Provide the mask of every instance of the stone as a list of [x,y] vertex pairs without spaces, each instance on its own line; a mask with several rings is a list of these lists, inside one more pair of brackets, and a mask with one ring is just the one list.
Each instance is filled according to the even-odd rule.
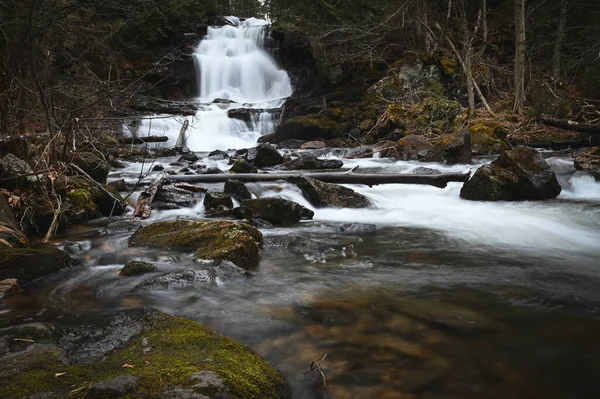
[[121,192],[128,191],[128,188],[127,184],[124,179],[120,179],[120,180],[111,181],[106,185],[117,191]]
[[205,209],[209,209],[221,206],[230,209],[234,207],[232,199],[230,195],[226,193],[216,192],[206,192],[204,197],[203,204]]
[[53,246],[48,245],[36,248],[0,248],[0,279],[15,278],[21,283],[25,284],[32,281],[37,278],[50,274],[71,266],[75,263],[69,255]]
[[586,171],[592,174],[596,178],[594,179],[600,180],[600,147],[596,147],[591,149],[584,152],[576,157],[574,161],[574,165],[577,170],[581,170]]
[[259,247],[262,243],[262,235],[259,230],[245,223],[221,221],[172,220],[174,221],[159,221],[143,227],[136,231],[129,239],[129,247],[146,247],[182,251],[193,251],[197,259],[218,261],[229,260],[241,268],[250,269],[258,266],[259,258]]
[[32,175],[21,177],[22,176],[30,174],[34,172],[28,163],[18,158],[9,152],[0,159],[0,180],[0,188],[4,188],[11,191],[17,189],[28,190],[45,184],[46,180],[45,175]]
[[215,150],[211,152],[208,155],[209,158],[217,160],[218,159],[223,159],[221,160],[229,159],[229,156],[227,152],[220,150]]
[[377,225],[372,224],[356,223],[345,223],[339,227],[340,232],[361,233],[371,233],[376,231],[377,229]]
[[21,290],[18,283],[18,280],[13,278],[14,279],[9,279],[1,280],[0,283],[0,296],[12,293],[18,292]]
[[171,186],[163,186],[156,194],[151,208],[162,210],[166,210],[186,208],[191,208],[200,202],[201,198],[201,194]]
[[230,179],[225,182],[224,187],[224,192],[240,202],[245,201],[243,200],[251,199],[251,195],[244,183],[238,180]]
[[300,116],[288,119],[279,126],[275,134],[275,141],[280,142],[291,139],[298,139],[306,141],[310,141],[319,138],[327,140],[333,139],[341,136],[343,132],[337,122],[332,118],[323,114],[316,113],[304,116]]
[[136,286],[136,289],[145,290],[158,290],[182,288],[199,283],[214,284],[216,278],[215,274],[207,270],[186,270],[186,271],[166,273],[162,275],[156,276],[144,281]]
[[289,170],[303,170],[326,169],[338,169],[342,167],[344,163],[340,160],[336,159],[326,159],[324,160],[316,158],[313,154],[302,154],[296,159],[279,165],[279,168]]
[[79,152],[73,159],[73,164],[77,165],[80,168],[85,172],[93,179],[98,182],[102,184],[106,184],[109,171],[110,171],[110,167],[107,161],[106,161],[98,155],[94,153],[90,152]]
[[443,151],[439,148],[436,147],[421,136],[409,135],[398,141],[396,147],[399,159],[406,160],[417,160],[423,162],[441,162],[443,159]]
[[109,380],[94,384],[91,388],[89,393],[92,398],[121,398],[134,391],[140,383],[137,378],[130,375],[125,376],[120,376]]
[[365,208],[371,206],[369,199],[363,195],[358,193],[351,189],[337,184],[323,182],[316,179],[299,176],[288,178],[288,181],[298,186],[301,190],[305,198],[313,205],[317,207],[359,208]]
[[145,274],[157,272],[158,268],[154,265],[150,263],[146,262],[138,261],[129,261],[120,271],[118,275],[128,277],[137,276]]
[[313,211],[295,202],[278,197],[269,197],[265,198],[253,199],[242,202],[242,205],[252,211],[254,217],[266,220],[274,225],[285,226],[290,226],[302,220],[312,219],[314,215]]
[[415,168],[410,171],[411,174],[428,175],[438,175],[442,173],[438,170],[430,168],[420,166],[420,167]]
[[280,142],[279,145],[280,148],[293,149],[301,149],[304,144],[304,140],[294,139],[288,139],[290,140],[285,140]]
[[[67,209],[67,213],[69,220],[76,221],[83,221],[109,215],[116,216],[122,215],[125,211],[127,207],[123,202],[115,203],[114,199],[85,178],[79,176],[71,179],[71,190],[67,192],[66,199],[72,207]],[[119,192],[110,186],[104,185],[103,187],[115,197],[122,201],[123,199]]]
[[491,201],[500,201],[544,200],[557,197],[562,190],[554,172],[540,154],[534,149],[526,147],[518,147],[512,150],[503,152],[495,161],[478,169],[475,173],[463,186],[460,193],[461,198],[470,200]]
[[253,165],[243,160],[238,160],[234,162],[229,171],[235,173],[258,173],[258,169]]
[[376,154],[381,158],[386,158],[391,157],[396,158],[400,157],[396,148],[396,144],[392,141],[384,140],[374,145],[370,145],[362,146],[350,149],[346,152],[345,157],[350,159],[373,158]]
[[202,169],[198,171],[198,174],[220,174],[224,173],[223,171],[216,167],[207,167],[209,168]]
[[322,149],[326,148],[326,146],[325,142],[321,141],[310,141],[301,145],[300,148],[301,149],[309,150],[314,149]]
[[152,171],[156,172],[163,171],[165,169],[163,165],[159,164],[157,164],[153,166]]
[[268,144],[261,144],[256,147],[257,153],[253,163],[257,168],[262,168],[269,167],[281,164],[284,161],[280,153],[272,146]]
[[200,159],[199,158],[195,153],[190,151],[191,152],[185,153],[175,162],[182,163],[193,163],[198,161]]

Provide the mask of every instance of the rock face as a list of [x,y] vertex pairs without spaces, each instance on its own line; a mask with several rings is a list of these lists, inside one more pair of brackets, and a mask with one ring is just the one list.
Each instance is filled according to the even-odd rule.
[[247,200],[242,203],[243,207],[250,209],[253,213],[253,217],[263,219],[275,225],[285,226],[289,226],[299,222],[301,220],[311,219],[314,215],[313,211],[295,202],[278,197],[263,198]]
[[127,277],[137,276],[145,274],[152,273],[158,271],[158,268],[154,265],[150,263],[146,262],[138,261],[131,261],[126,264],[120,271],[119,275]]
[[73,260],[67,253],[52,246],[45,246],[38,248],[0,248],[0,280],[11,278],[15,278],[21,283],[26,283],[38,278],[58,271],[74,264]]
[[291,139],[297,139],[309,141],[319,138],[330,139],[340,137],[342,132],[340,130],[338,124],[334,119],[322,114],[310,114],[308,115],[291,118],[281,124],[278,128],[275,135],[275,141],[278,142]]
[[327,160],[318,159],[314,155],[310,154],[301,154],[299,158],[285,163],[280,165],[280,169],[293,170],[302,170],[325,169],[340,169],[343,165],[343,161],[335,159]]
[[316,179],[298,176],[290,178],[287,180],[295,184],[301,189],[304,196],[311,204],[317,207],[361,208],[365,208],[371,206],[370,201],[364,196],[349,188],[339,185],[320,181]]
[[596,147],[592,149],[581,154],[575,158],[574,164],[576,169],[590,172],[596,179],[600,179],[600,147]]
[[409,135],[399,140],[397,144],[398,157],[403,160],[416,160],[424,162],[441,162],[443,157],[443,152],[430,143],[424,138],[416,135]]
[[221,261],[227,259],[243,269],[250,269],[258,266],[259,258],[259,247],[262,243],[262,235],[259,230],[247,224],[224,221],[207,221],[176,220],[172,221],[161,221],[142,227],[129,238],[129,245],[133,247],[138,246],[183,251],[193,251],[197,259]]
[[[10,347],[10,352],[0,350],[0,396],[8,398],[67,398],[75,388],[84,387],[87,398],[195,398],[212,399],[223,398],[240,399],[245,398],[290,399],[289,389],[282,376],[251,350],[237,342],[195,322],[152,311],[136,310],[122,312],[112,315],[94,314],[87,318],[89,324],[29,324],[0,329],[0,349]],[[32,341],[15,341],[15,337]],[[130,364],[133,368],[122,367],[124,363]],[[62,376],[55,376],[55,372],[63,372]]]
[[525,147],[519,147],[509,151],[503,152],[497,159],[490,164],[480,167],[469,181],[464,184],[460,193],[461,198],[471,200],[494,201],[503,200],[507,201],[530,200],[541,200],[554,198],[560,194],[561,188],[554,173],[544,159],[536,150]]
[[281,164],[283,162],[283,158],[276,149],[272,146],[268,144],[260,144],[257,148],[256,156],[253,163],[257,168],[261,168],[273,166]]
[[45,183],[45,177],[42,175],[32,175],[24,177],[20,177],[34,172],[31,168],[28,163],[18,158],[9,152],[0,159],[0,180],[0,188],[5,188],[9,190],[22,189],[30,189]]
[[110,168],[108,163],[104,160],[100,158],[95,154],[91,152],[81,152],[76,155],[72,162],[80,168],[96,181],[102,184],[107,184],[107,178]]

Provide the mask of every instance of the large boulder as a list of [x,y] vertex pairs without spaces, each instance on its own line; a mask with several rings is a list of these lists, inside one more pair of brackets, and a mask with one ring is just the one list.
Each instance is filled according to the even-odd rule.
[[191,208],[200,202],[202,195],[191,191],[171,186],[163,186],[156,194],[152,204],[152,208],[162,210],[168,210],[184,208]]
[[230,173],[258,173],[258,169],[255,166],[244,160],[238,160],[233,163],[233,164],[229,170]]
[[303,170],[326,169],[338,169],[342,167],[344,163],[340,160],[334,159],[317,159],[314,155],[310,154],[301,154],[298,158],[284,163],[278,166],[279,168],[287,170]]
[[249,269],[257,267],[259,262],[259,248],[262,243],[262,235],[259,230],[247,224],[225,221],[208,221],[175,220],[171,221],[160,221],[143,227],[136,231],[129,239],[129,245],[133,247],[145,247],[184,251],[193,251],[197,259],[218,261],[227,260],[244,269]]
[[251,195],[244,183],[238,180],[234,179],[228,179],[224,184],[224,193],[228,194],[235,199],[240,202],[246,200],[251,199]]
[[73,265],[74,261],[67,253],[52,246],[45,246],[37,248],[0,248],[0,280],[11,278],[15,278],[22,284],[29,282],[35,279],[58,271],[62,269]]
[[108,163],[97,155],[91,152],[79,152],[73,159],[73,163],[80,168],[96,181],[102,184],[107,184],[107,177],[109,173],[110,167]]
[[44,174],[32,175],[34,172],[28,163],[10,153],[9,153],[0,158],[0,188],[11,190],[19,189],[24,190],[32,189],[41,185],[45,184],[46,180]]
[[406,160],[416,160],[424,162],[441,162],[443,158],[443,153],[441,149],[435,146],[421,136],[409,135],[399,140],[396,147],[399,159]]
[[600,179],[600,147],[596,147],[578,155],[575,159],[574,164],[576,169],[590,172],[596,179]]
[[471,200],[494,201],[502,200],[507,201],[530,200],[541,200],[555,198],[560,194],[561,188],[555,174],[543,158],[536,150],[526,147],[519,147],[512,150],[503,152],[497,159],[490,164],[480,167],[473,176],[463,186],[460,193],[461,198]]
[[68,205],[65,207],[67,215],[71,221],[84,221],[110,215],[115,216],[121,215],[126,211],[126,206],[122,201],[122,197],[118,191],[107,185],[102,186],[121,202],[117,202],[109,195],[95,184],[88,180],[82,177],[74,177],[71,181],[71,188],[66,194],[65,198]]
[[327,183],[316,179],[299,176],[289,178],[288,181],[297,185],[301,190],[305,198],[313,205],[317,207],[361,208],[365,208],[371,206],[371,202],[364,195],[360,194],[349,188],[337,184]]
[[73,390],[84,393],[86,398],[189,398],[215,399],[222,398],[240,399],[245,398],[290,399],[289,388],[281,375],[256,354],[238,342],[192,321],[148,310],[132,310],[111,314],[90,314],[85,325],[79,320],[58,320],[51,324],[31,323],[0,329],[0,396],[6,398],[65,398],[73,396]]
[[281,154],[272,146],[268,144],[260,144],[257,148],[257,152],[253,163],[257,168],[261,168],[273,166],[281,164],[283,162],[283,158]]
[[251,210],[254,217],[263,219],[275,225],[285,226],[289,226],[299,222],[301,220],[311,219],[314,215],[313,211],[295,202],[278,197],[263,198],[247,200],[242,203],[243,207]]
[[281,124],[278,128],[275,135],[275,141],[278,142],[291,139],[297,139],[309,141],[319,138],[328,139],[336,138],[341,136],[342,132],[339,125],[335,120],[324,114],[310,114],[305,116],[300,116],[289,119]]

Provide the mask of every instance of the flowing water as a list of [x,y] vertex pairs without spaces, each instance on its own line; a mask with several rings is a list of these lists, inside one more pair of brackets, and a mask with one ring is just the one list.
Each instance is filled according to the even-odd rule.
[[[556,172],[564,190],[556,200],[537,202],[472,202],[459,199],[460,184],[452,183],[445,189],[416,185],[348,186],[369,197],[375,206],[368,209],[314,209],[294,186],[284,183],[247,184],[254,197],[279,195],[315,210],[315,219],[289,228],[262,228],[266,240],[259,267],[250,278],[218,280],[216,284],[198,284],[171,290],[140,291],[133,288],[149,276],[119,278],[118,271],[128,260],[151,260],[163,271],[204,268],[186,254],[127,247],[127,239],[132,233],[105,228],[110,221],[104,220],[81,226],[58,239],[78,242],[76,256],[83,265],[39,281],[20,294],[6,296],[0,303],[0,326],[34,320],[51,320],[69,314],[84,319],[95,311],[150,307],[199,321],[250,346],[285,374],[292,386],[294,399],[313,399],[321,378],[316,371],[306,374],[312,362],[326,356],[321,365],[332,398],[503,398],[600,398],[595,378],[600,374],[600,314],[600,184],[587,174],[574,171],[572,158],[549,156],[548,161]],[[418,166],[428,166],[444,172],[463,172],[478,165],[440,165],[378,159],[352,160],[342,158],[346,169],[360,164],[359,170],[406,174]],[[213,139],[198,138],[201,162],[227,170],[226,161],[209,158],[207,152],[220,140],[236,137],[237,131],[218,130],[223,137]],[[191,208],[153,213],[150,221],[178,217],[202,219],[205,213],[201,205]],[[146,165],[132,163],[110,176],[134,182]],[[224,95],[217,84],[204,96]],[[339,157],[340,152],[332,151],[321,155],[331,158]],[[208,184],[209,189],[222,190],[222,184]],[[229,38],[242,33],[227,28]],[[176,158],[160,160],[166,165]],[[201,137],[207,131],[193,131]]]

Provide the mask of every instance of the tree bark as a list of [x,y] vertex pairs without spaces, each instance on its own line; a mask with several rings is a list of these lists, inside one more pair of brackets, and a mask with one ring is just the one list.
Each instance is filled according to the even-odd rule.
[[525,86],[524,82],[525,78],[526,46],[525,15],[525,0],[515,0],[515,54],[514,77],[514,106],[513,110],[516,112],[522,112],[525,100]]
[[560,0],[560,13],[554,45],[553,51],[552,68],[552,77],[555,82],[559,80],[560,76],[561,68],[561,53],[564,36],[564,31],[567,19],[567,10],[568,0]]
[[473,118],[475,110],[474,80],[472,72],[472,56],[471,33],[468,24],[465,0],[462,0],[460,4],[461,27],[463,34],[463,66],[466,77],[466,81],[469,107],[469,118]]
[[151,210],[151,205],[157,192],[165,184],[166,180],[162,174],[152,182],[144,191],[140,193],[137,204],[133,212],[133,219],[146,219],[150,216]]
[[547,125],[567,130],[576,131],[591,134],[600,134],[600,124],[587,124],[569,120],[549,119],[542,119],[542,122]]
[[488,36],[487,15],[487,0],[482,0],[482,32],[484,45],[487,44]]
[[448,182],[464,182],[468,180],[469,174],[454,173],[434,175],[394,174],[367,174],[347,173],[281,173],[263,174],[253,173],[201,175],[166,176],[165,179],[171,182],[204,183],[213,183],[224,182],[230,179],[235,179],[244,182],[253,182],[285,180],[291,177],[303,176],[320,180],[324,182],[340,184],[362,184],[370,186],[382,184],[420,184],[431,185],[440,188],[445,188]]

